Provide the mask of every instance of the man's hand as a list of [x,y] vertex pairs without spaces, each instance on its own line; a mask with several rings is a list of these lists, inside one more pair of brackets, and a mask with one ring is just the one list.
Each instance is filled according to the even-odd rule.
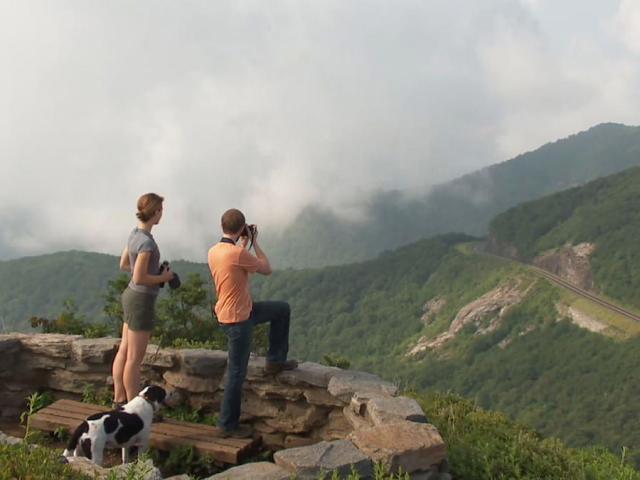
[[242,234],[240,238],[242,239],[242,244],[241,244],[243,248],[247,248],[247,245],[250,245],[249,248],[255,244],[257,236],[257,225],[245,225]]

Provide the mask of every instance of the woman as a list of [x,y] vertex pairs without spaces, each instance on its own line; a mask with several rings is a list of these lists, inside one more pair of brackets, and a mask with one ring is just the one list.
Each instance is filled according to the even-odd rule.
[[114,360],[112,371],[114,386],[114,407],[126,403],[136,397],[140,390],[140,370],[154,323],[155,303],[159,290],[159,285],[172,279],[174,274],[168,269],[160,274],[160,252],[151,232],[152,228],[159,223],[163,212],[163,197],[153,193],[148,193],[139,198],[137,206],[138,225],[129,236],[127,244],[122,253],[120,261],[120,269],[132,273],[131,281],[122,295],[122,301],[124,321],[120,346]]

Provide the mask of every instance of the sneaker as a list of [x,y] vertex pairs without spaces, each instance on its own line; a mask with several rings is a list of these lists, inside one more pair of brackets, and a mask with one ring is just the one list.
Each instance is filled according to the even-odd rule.
[[292,370],[298,367],[298,362],[295,360],[287,360],[283,362],[266,362],[265,369],[266,374],[272,374],[274,375],[282,371],[287,370]]
[[126,401],[120,402],[116,401],[113,401],[111,406],[112,410],[118,410],[122,408],[127,402]]
[[249,438],[253,436],[253,430],[250,425],[246,425],[240,424],[236,429],[230,430],[225,430],[219,427],[216,427],[216,436],[223,438]]

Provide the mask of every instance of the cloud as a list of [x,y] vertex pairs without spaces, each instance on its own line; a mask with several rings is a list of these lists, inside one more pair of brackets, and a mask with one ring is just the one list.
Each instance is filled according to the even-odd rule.
[[639,54],[640,52],[640,5],[637,1],[631,0],[621,0],[616,14],[612,21],[612,29],[630,51]]
[[[0,5],[0,109],[10,114],[0,116],[0,222],[0,257],[44,252],[62,248],[80,248],[118,253],[133,223],[136,197],[152,190],[166,196],[166,216],[156,232],[164,254],[201,260],[207,245],[217,238],[219,215],[230,206],[242,207],[251,219],[272,229],[291,220],[305,205],[316,204],[347,211],[354,218],[370,192],[392,189],[420,192],[431,186],[603,121],[639,122],[633,107],[640,77],[631,41],[625,37],[626,50],[619,48],[619,34],[606,25],[633,17],[635,3],[624,1],[606,11],[590,9],[597,1],[579,3],[586,16],[571,15],[576,2],[486,0],[417,1],[227,1],[216,2],[114,1],[6,2]],[[639,30],[625,23],[629,36]]]

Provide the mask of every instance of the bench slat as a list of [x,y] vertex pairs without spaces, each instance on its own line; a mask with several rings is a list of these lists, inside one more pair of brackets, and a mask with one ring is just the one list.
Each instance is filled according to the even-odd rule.
[[[150,439],[150,445],[161,450],[170,450],[178,446],[193,446],[198,453],[208,455],[217,460],[225,463],[236,464],[252,452],[259,443],[259,439],[248,439],[218,438],[213,435],[215,427],[170,419],[166,419],[162,422],[153,424]],[[71,433],[88,416],[94,413],[108,411],[109,409],[105,407],[67,400],[60,400],[31,416],[31,426],[36,429],[48,431],[53,431],[59,427],[66,427]]]
[[[153,431],[172,433],[184,432],[192,432],[198,439],[207,440],[214,438],[216,443],[242,448],[246,447],[247,439],[221,438],[216,438],[217,429],[213,426],[180,421],[172,418],[165,417],[162,422],[154,423],[152,427]],[[78,419],[78,424],[88,416],[94,413],[109,411],[102,407],[69,400],[62,400],[54,403],[46,408],[47,413],[55,413],[61,416]]]

